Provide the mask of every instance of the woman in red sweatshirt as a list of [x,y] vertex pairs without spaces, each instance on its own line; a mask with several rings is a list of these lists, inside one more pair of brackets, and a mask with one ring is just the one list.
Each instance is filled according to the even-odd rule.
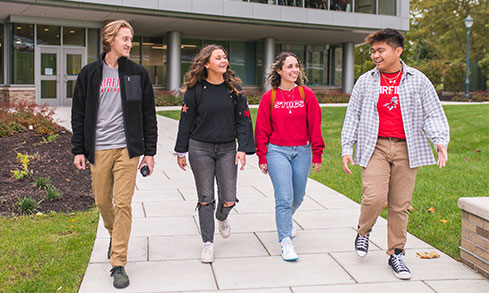
[[297,56],[290,52],[283,52],[276,58],[269,71],[267,82],[272,88],[263,95],[260,102],[255,130],[255,141],[260,170],[265,174],[269,173],[274,187],[276,222],[282,258],[287,261],[298,260],[297,255],[292,244],[292,238],[295,234],[292,222],[292,216],[303,201],[308,176],[312,166],[318,173],[321,167],[321,158],[324,146],[321,130],[321,110],[317,100],[312,90],[304,86],[305,73]]

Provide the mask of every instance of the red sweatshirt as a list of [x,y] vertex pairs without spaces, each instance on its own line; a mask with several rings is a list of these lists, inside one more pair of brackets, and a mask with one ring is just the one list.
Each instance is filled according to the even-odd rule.
[[304,102],[300,95],[299,88],[296,86],[293,90],[289,91],[277,90],[274,107],[271,114],[270,106],[272,90],[267,91],[262,97],[259,106],[255,130],[255,142],[260,164],[266,164],[267,143],[270,143],[282,146],[297,146],[311,144],[313,154],[312,163],[321,163],[324,144],[321,131],[321,109],[317,100],[312,90],[304,86],[305,98]]

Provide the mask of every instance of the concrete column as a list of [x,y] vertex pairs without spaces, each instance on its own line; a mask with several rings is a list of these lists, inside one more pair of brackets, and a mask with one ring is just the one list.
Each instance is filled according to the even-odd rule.
[[179,89],[181,85],[181,32],[172,31],[167,34],[167,89],[170,91],[175,91]]
[[270,66],[273,62],[275,57],[275,39],[271,38],[267,38],[263,40],[263,79],[262,88],[265,92],[266,91],[271,88],[269,86],[265,86],[268,70]]
[[354,83],[354,44],[350,42],[346,43],[343,43],[342,66],[342,91],[346,93],[351,93]]

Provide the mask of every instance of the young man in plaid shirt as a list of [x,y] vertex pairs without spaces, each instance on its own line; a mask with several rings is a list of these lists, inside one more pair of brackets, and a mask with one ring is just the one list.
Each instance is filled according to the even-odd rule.
[[[348,164],[357,164],[362,166],[362,180],[363,184],[361,210],[358,225],[358,233],[355,240],[355,250],[358,257],[363,258],[368,254],[369,235],[384,205],[388,201],[388,263],[398,279],[411,279],[411,272],[402,260],[406,240],[408,217],[408,208],[411,202],[418,166],[436,164],[428,139],[435,145],[438,153],[437,165],[441,168],[445,166],[447,161],[447,148],[449,141],[449,126],[435,89],[427,77],[417,70],[406,65],[400,58],[404,48],[404,37],[400,32],[392,29],[386,29],[370,34],[365,41],[371,45],[371,57],[376,67],[362,75],[355,84],[349,103],[342,131],[342,159],[344,172],[352,174]],[[354,161],[352,156],[355,143],[356,147]]]

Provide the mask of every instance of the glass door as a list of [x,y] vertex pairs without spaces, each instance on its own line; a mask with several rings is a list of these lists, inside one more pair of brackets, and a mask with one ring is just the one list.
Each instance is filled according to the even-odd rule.
[[51,106],[56,106],[60,105],[59,101],[60,95],[60,56],[61,48],[45,47],[38,46],[40,47],[39,52],[37,71],[38,82],[36,83],[38,88],[36,92],[38,92],[40,104],[47,104]]
[[61,105],[66,106],[71,106],[74,89],[77,77],[81,69],[86,63],[86,48],[63,48],[63,77],[62,88],[61,90],[62,94]]

